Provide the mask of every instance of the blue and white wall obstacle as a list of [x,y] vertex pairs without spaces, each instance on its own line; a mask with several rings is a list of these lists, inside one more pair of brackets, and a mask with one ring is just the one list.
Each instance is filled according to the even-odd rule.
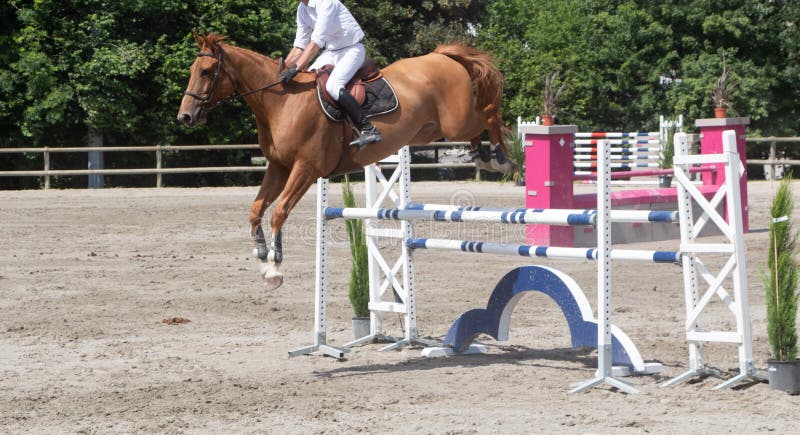
[[[508,341],[511,316],[516,306],[523,297],[530,292],[540,292],[550,297],[559,307],[564,315],[570,330],[572,348],[588,347],[597,348],[597,321],[594,317],[590,304],[580,287],[569,275],[550,267],[535,265],[519,267],[509,272],[498,282],[491,295],[485,309],[474,309],[464,313],[454,321],[443,342],[449,348],[426,348],[423,352],[423,356],[437,356],[458,354],[469,350],[472,342],[481,334],[486,334],[499,341]],[[640,353],[631,339],[621,329],[611,325],[613,347],[612,360],[615,376],[625,376],[631,374],[652,374],[662,372],[663,366],[659,363],[645,363]]]

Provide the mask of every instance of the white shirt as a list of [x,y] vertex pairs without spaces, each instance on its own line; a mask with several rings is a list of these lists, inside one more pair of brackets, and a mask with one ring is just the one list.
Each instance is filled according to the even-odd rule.
[[336,50],[357,44],[363,39],[364,34],[358,23],[343,4],[338,0],[309,0],[307,5],[302,2],[299,3],[297,11],[297,31],[294,46],[303,49],[308,45],[309,41],[313,41],[321,48]]

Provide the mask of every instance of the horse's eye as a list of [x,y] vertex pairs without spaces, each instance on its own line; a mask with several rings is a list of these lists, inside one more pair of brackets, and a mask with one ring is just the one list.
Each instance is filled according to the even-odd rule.
[[202,70],[201,71],[201,76],[206,77],[208,77],[211,73],[209,69],[204,69]]

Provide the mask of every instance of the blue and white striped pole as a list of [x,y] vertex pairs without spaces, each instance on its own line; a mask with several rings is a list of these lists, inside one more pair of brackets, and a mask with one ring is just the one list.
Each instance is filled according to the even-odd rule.
[[[447,222],[484,222],[514,224],[539,224],[573,226],[591,226],[596,224],[598,211],[591,209],[511,209],[480,207],[460,207],[430,204],[411,204],[405,209],[334,208],[326,208],[324,214],[326,218],[398,220],[421,220]],[[633,223],[678,223],[678,211],[618,210],[612,210],[611,217],[612,222]]]
[[[598,260],[598,248],[584,248],[541,246],[503,244],[486,242],[428,238],[413,238],[406,241],[407,246],[413,249],[421,249],[455,251],[475,253],[558,259]],[[676,251],[637,250],[619,249],[612,249],[611,254],[611,259],[616,260],[637,261],[655,263],[679,263],[681,259],[681,253]]]

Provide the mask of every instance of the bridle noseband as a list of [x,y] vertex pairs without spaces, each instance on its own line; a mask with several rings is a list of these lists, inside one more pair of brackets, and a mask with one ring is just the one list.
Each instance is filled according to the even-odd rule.
[[[263,91],[281,83],[280,79],[265,86],[243,93],[238,92],[238,83],[223,64],[224,54],[225,53],[221,46],[217,46],[217,54],[206,52],[198,52],[196,57],[214,57],[217,61],[217,67],[212,80],[211,86],[205,96],[188,90],[184,92],[184,96],[190,96],[199,100],[201,104],[201,111],[207,112],[213,109],[222,103],[237,97],[243,97],[258,92]],[[222,71],[227,75],[233,86],[234,92],[230,95],[215,102],[211,101],[219,82]]]

